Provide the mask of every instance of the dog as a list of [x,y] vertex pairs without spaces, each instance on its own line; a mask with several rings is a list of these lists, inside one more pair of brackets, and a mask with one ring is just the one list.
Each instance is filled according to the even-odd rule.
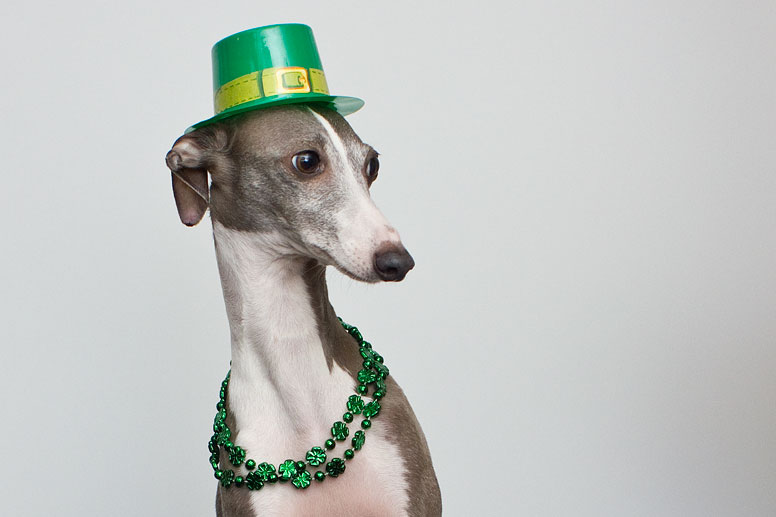
[[[341,324],[328,298],[325,274],[327,265],[356,280],[367,282],[400,281],[415,264],[396,232],[371,199],[369,189],[379,173],[378,152],[362,141],[341,115],[321,104],[292,104],[241,113],[179,137],[165,158],[172,175],[174,197],[181,222],[194,227],[210,209],[217,260],[231,333],[231,373],[224,385],[224,427],[232,430],[230,440],[255,460],[276,463],[299,456],[332,436],[332,422],[343,418],[344,404],[360,387],[358,375],[364,361],[354,332]],[[223,474],[215,496],[217,516],[441,516],[441,496],[425,436],[405,395],[390,375],[385,377],[385,396],[379,400],[380,410],[361,450],[345,461],[346,471],[302,490],[289,483],[265,483],[260,491],[234,485],[251,475],[245,463],[234,469],[236,483],[223,483],[224,472],[230,468],[222,446],[211,441],[216,475]],[[349,442],[339,443],[328,455],[341,454]]]

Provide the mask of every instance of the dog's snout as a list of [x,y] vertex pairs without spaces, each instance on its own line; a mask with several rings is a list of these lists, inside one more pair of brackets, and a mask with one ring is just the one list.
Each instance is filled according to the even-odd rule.
[[374,256],[374,266],[377,274],[383,281],[401,281],[406,275],[415,265],[414,260],[403,246],[393,246],[378,250]]

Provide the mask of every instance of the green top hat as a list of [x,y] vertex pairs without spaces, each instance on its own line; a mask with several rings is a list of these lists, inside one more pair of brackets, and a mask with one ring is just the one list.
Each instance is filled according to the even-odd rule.
[[255,28],[237,33],[223,39],[214,45],[212,51],[213,79],[215,116],[195,124],[186,130],[187,133],[230,116],[250,110],[279,105],[306,102],[324,103],[344,116],[359,110],[365,104],[361,99],[330,95],[312,31],[309,26],[301,24],[280,24]]

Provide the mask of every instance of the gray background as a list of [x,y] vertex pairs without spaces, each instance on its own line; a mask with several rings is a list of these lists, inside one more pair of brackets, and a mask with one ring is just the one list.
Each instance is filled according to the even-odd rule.
[[332,92],[363,97],[367,106],[349,119],[360,135],[383,153],[381,175],[373,194],[417,260],[417,268],[399,285],[364,286],[330,272],[331,298],[341,316],[360,327],[384,354],[426,429],[448,515],[775,516],[776,512],[776,24],[774,2],[338,2],[184,2],[21,2],[4,7],[0,35],[3,50],[2,111],[1,265],[2,403],[0,515],[211,515],[215,485],[205,451],[220,382],[228,366],[228,333],[208,221],[193,230],[182,227],[175,212],[164,154],[186,126],[211,114],[209,47],[219,38],[252,26],[296,20],[313,26]]

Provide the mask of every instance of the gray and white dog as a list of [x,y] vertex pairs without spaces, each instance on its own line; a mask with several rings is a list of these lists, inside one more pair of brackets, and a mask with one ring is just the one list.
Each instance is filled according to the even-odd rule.
[[[398,281],[415,265],[396,232],[373,202],[368,191],[378,172],[377,152],[359,138],[342,116],[322,106],[296,104],[243,113],[179,137],[165,159],[173,175],[173,190],[180,218],[188,227],[198,223],[210,207],[216,252],[231,333],[232,364],[227,403],[232,439],[246,449],[251,458],[280,460],[300,455],[329,436],[332,422],[339,419],[349,395],[353,395],[362,361],[356,342],[342,327],[328,299],[325,271],[328,265],[355,279],[367,282]],[[217,489],[216,508],[218,516],[441,516],[441,496],[425,437],[407,399],[390,375],[380,414],[362,450],[348,463],[344,475],[300,491],[287,484],[276,484],[255,492],[235,487]]]

